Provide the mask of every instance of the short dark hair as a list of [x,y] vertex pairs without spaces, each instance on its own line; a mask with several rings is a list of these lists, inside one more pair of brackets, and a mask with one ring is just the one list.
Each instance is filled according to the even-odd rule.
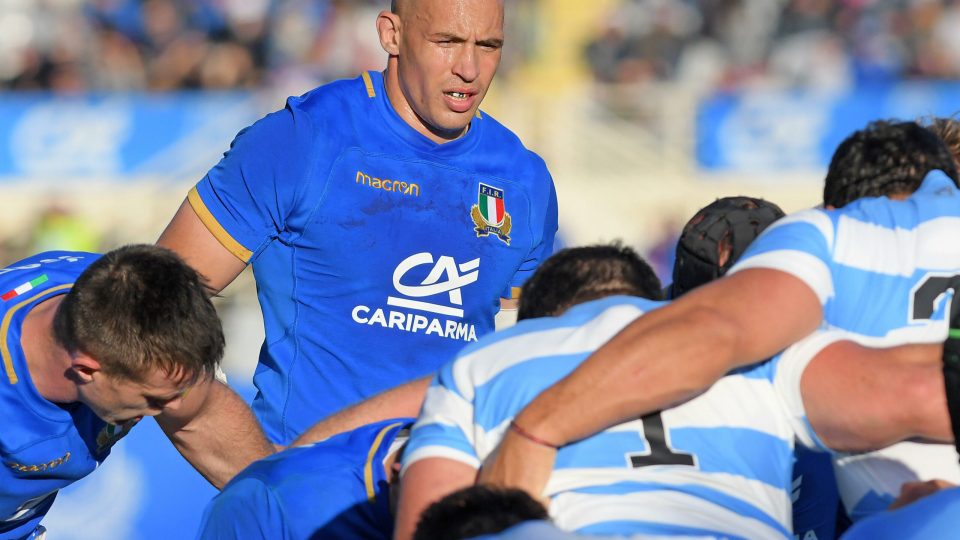
[[459,540],[487,534],[496,534],[522,522],[533,520],[548,520],[548,514],[544,506],[522,490],[484,485],[473,485],[450,494],[429,506],[420,516],[413,538],[415,540]]
[[865,128],[854,132],[838,146],[831,159],[824,186],[823,205],[839,208],[861,198],[908,194],[913,193],[931,170],[941,170],[957,183],[957,168],[949,150],[939,137],[917,123],[885,120],[872,122]]
[[97,360],[105,374],[141,382],[151,370],[158,368],[184,382],[194,382],[203,376],[211,376],[223,355],[224,338],[219,318],[199,274],[170,250],[152,245],[130,245],[108,252],[88,267],[78,278],[59,306],[53,322],[55,340],[70,353],[81,352]]
[[615,243],[611,245],[598,245],[570,248],[559,251],[545,261],[522,287],[517,320],[557,315],[574,305],[587,301],[618,294],[637,296],[655,300],[661,299],[661,284],[652,268],[631,248]]
[[724,275],[757,236],[771,224],[785,215],[778,205],[762,199],[742,196],[720,198],[698,211],[684,226],[676,247],[676,255],[673,271],[673,279],[668,296],[676,298],[697,287]]

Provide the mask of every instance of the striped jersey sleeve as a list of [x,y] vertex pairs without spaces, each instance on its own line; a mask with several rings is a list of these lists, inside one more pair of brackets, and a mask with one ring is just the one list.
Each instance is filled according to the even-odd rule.
[[813,290],[823,306],[834,294],[834,285],[831,273],[831,256],[834,238],[834,222],[826,212],[815,209],[811,209],[793,214],[777,221],[762,233],[750,246],[735,266],[730,270],[731,274],[745,269],[758,268],[778,270],[789,273],[801,280]]

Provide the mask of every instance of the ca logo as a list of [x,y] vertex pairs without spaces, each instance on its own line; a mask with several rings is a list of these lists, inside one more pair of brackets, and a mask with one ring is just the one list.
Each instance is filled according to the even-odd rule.
[[[398,265],[393,274],[393,284],[396,290],[407,298],[388,296],[387,301],[388,305],[413,309],[454,317],[463,318],[464,310],[458,307],[463,305],[461,289],[477,281],[479,272],[480,259],[478,258],[459,264],[450,256],[440,256],[435,264],[432,254],[424,252],[412,255]],[[404,283],[403,278],[411,269],[428,264],[434,264],[433,268],[421,283],[413,285]],[[447,292],[449,304],[445,305],[409,299],[429,297],[442,294]]]

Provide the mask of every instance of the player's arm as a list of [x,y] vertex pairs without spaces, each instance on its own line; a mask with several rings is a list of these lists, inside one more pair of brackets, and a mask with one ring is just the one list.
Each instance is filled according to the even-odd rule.
[[432,376],[426,376],[381,393],[332,415],[314,425],[298,437],[290,446],[297,446],[317,442],[364,425],[392,418],[405,417],[416,417],[420,410],[426,390],[430,383]]
[[835,341],[822,348],[809,362],[801,377],[800,388],[807,419],[822,443],[831,450],[847,452],[875,450],[909,438],[917,437],[939,442],[952,442],[953,438],[947,406],[942,368],[942,344],[922,344],[883,348],[869,348],[850,341]]
[[[581,439],[616,424],[683,401],[700,393],[731,369],[771,356],[786,345],[815,330],[823,316],[819,296],[801,279],[782,271],[756,268],[742,271],[695,290],[669,305],[640,317],[592,355],[573,372],[537,397],[515,419],[522,428],[543,441],[559,446]],[[555,450],[527,439],[510,429],[493,457],[483,467],[480,480],[519,487],[538,497],[545,485],[555,457]]]
[[432,457],[415,462],[404,471],[396,518],[394,539],[407,540],[412,537],[422,512],[433,503],[453,492],[474,484],[476,477],[477,469],[459,461],[438,457]]
[[213,295],[218,293],[235,279],[246,266],[246,262],[238,258],[219,241],[203,222],[186,198],[171,221],[158,239],[157,244],[174,251],[205,278],[205,283]]
[[274,448],[267,440],[249,408],[240,397],[225,385],[211,378],[200,382],[189,390],[177,408],[169,409],[155,417],[161,428],[185,459],[212,484],[219,489],[250,463],[274,452]]

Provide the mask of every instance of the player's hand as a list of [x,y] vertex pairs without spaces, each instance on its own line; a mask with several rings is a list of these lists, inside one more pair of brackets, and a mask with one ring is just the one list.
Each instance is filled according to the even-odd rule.
[[556,458],[556,450],[533,442],[508,429],[498,448],[488,457],[481,468],[477,482],[507,487],[522,489],[536,499],[545,502],[544,492]]
[[901,491],[899,497],[890,505],[889,510],[893,510],[907,505],[927,496],[944,489],[956,486],[950,482],[939,479],[932,479],[934,480],[907,482],[901,486]]

